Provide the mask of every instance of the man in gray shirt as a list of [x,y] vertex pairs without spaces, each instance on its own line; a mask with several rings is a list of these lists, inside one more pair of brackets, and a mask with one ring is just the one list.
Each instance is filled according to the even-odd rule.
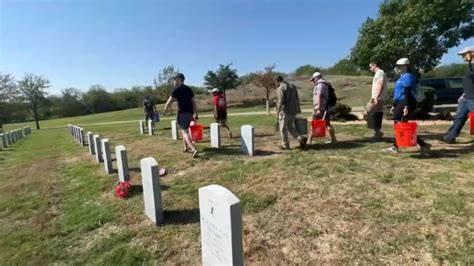
[[302,149],[306,146],[307,138],[303,135],[298,134],[295,128],[295,119],[297,114],[301,113],[299,98],[297,89],[294,85],[289,83],[284,80],[282,76],[278,76],[275,80],[278,85],[277,94],[278,98],[276,108],[276,115],[279,122],[279,126],[282,139],[282,149],[290,149],[289,141],[288,136],[288,132],[296,139],[299,141],[299,148]]
[[465,61],[469,63],[469,70],[466,74],[463,79],[464,94],[459,98],[458,103],[456,114],[454,117],[453,124],[447,132],[442,136],[442,140],[447,143],[454,143],[456,138],[460,133],[464,125],[468,118],[470,112],[474,112],[474,70],[472,64],[474,60],[474,46],[463,49],[457,55],[461,55]]

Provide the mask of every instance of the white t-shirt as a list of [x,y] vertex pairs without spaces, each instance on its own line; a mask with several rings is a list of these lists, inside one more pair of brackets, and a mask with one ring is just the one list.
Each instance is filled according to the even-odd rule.
[[377,82],[381,79],[383,79],[383,85],[382,92],[379,99],[382,100],[383,100],[387,99],[388,93],[388,80],[383,70],[379,69],[375,74],[373,79],[372,86],[372,90],[371,97],[374,98],[376,97],[377,93],[376,89],[377,87]]

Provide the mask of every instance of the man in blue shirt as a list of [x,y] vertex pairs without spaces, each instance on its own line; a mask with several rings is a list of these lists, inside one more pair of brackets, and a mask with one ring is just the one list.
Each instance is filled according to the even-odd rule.
[[[410,63],[407,58],[402,58],[397,61],[396,65],[398,70],[401,74],[400,78],[396,81],[394,91],[394,105],[391,110],[393,114],[394,118],[394,123],[404,122],[408,121],[410,114],[415,111],[416,107],[416,89],[417,83],[415,75],[409,72],[408,67]],[[426,156],[430,154],[431,144],[425,142],[419,137],[417,137],[417,143],[420,147],[420,156]],[[387,151],[394,152],[398,152],[398,147],[395,141],[392,147],[385,150]]]
[[175,87],[171,95],[165,105],[164,112],[165,115],[170,105],[177,100],[178,108],[177,123],[181,129],[185,150],[185,151],[189,151],[193,154],[193,158],[198,157],[198,153],[195,147],[189,134],[189,128],[192,120],[198,120],[198,113],[196,104],[194,98],[194,94],[191,88],[184,84],[185,77],[182,73],[178,73],[174,78],[175,82]]
[[457,111],[454,117],[453,124],[450,128],[442,137],[442,141],[449,143],[454,143],[456,137],[458,137],[464,125],[468,118],[469,113],[474,111],[474,71],[472,65],[472,61],[474,61],[474,46],[468,47],[459,52],[458,55],[461,55],[465,61],[469,63],[469,70],[466,74],[463,79],[463,87],[464,91],[463,95],[459,98],[458,103]]

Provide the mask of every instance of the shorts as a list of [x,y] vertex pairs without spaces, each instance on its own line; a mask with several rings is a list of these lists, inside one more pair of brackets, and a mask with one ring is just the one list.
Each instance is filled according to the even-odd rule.
[[[326,115],[325,119],[324,119],[326,122],[326,126],[330,126],[331,125],[330,122],[330,115],[329,111]],[[324,113],[320,115],[313,115],[313,120],[318,120],[323,119]]]
[[217,116],[216,118],[217,122],[222,121],[226,121],[227,119],[227,111],[225,110],[217,110]]
[[178,113],[177,119],[177,123],[180,128],[184,130],[188,130],[190,126],[191,121],[193,121],[193,113]]
[[145,116],[146,119],[154,120],[154,112],[147,112]]

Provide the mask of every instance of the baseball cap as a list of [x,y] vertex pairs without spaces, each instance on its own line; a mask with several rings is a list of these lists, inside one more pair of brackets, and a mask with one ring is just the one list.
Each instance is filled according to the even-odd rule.
[[396,65],[409,65],[410,63],[408,59],[406,58],[400,58],[396,63]]
[[473,53],[474,53],[474,46],[469,46],[471,47],[466,47],[460,51],[459,50],[458,55],[463,55],[470,52]]
[[214,93],[221,91],[217,88],[214,88],[210,91],[213,93]]
[[310,80],[311,81],[312,81],[317,77],[319,77],[323,75],[319,72],[314,72]]
[[178,73],[172,78],[174,79],[178,79],[178,78],[184,81],[185,79],[185,78],[184,74],[180,73]]

